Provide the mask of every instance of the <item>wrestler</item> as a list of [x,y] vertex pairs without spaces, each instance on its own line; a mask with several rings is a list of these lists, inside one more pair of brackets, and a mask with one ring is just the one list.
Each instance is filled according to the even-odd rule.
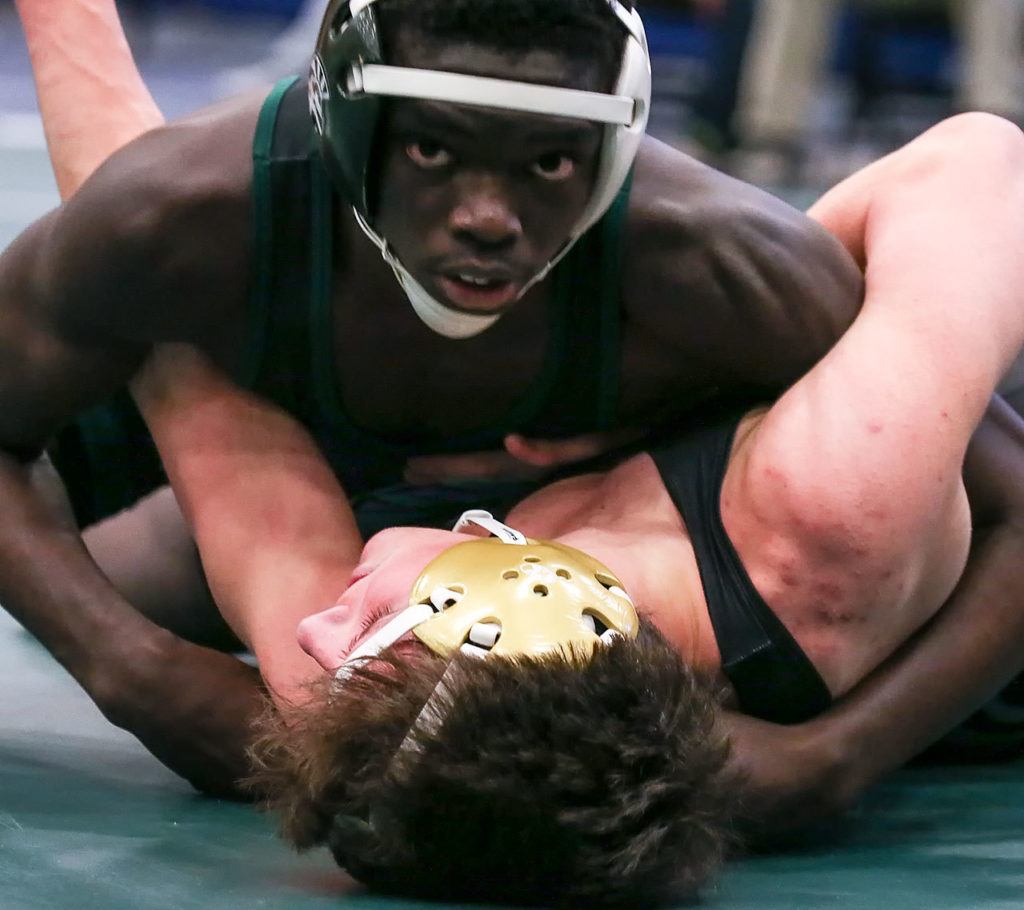
[[[17,290],[2,332],[18,356],[5,358],[3,440],[24,462],[59,418],[128,373],[154,339],[190,337],[219,364],[229,367],[247,251],[232,244],[246,232],[251,171],[244,156],[231,157],[254,131],[258,102],[242,102],[148,136],[113,159],[77,202],[33,229],[4,257],[4,295]],[[625,397],[616,422],[651,422],[659,410],[681,413],[712,388],[779,388],[813,362],[852,316],[859,286],[849,265],[811,225],[777,203],[645,141],[631,198],[627,287],[646,289],[631,310],[624,342]],[[244,765],[238,746],[254,704],[255,682],[242,664],[169,636],[127,605],[83,557],[69,532],[26,487],[41,477],[6,461],[3,472],[9,524],[0,599],[51,647],[115,721],[133,730],[165,761],[208,790],[229,791]],[[947,632],[922,642],[905,662],[848,701],[833,728],[805,724],[793,731],[759,727],[756,736],[771,743],[762,777],[769,792],[794,797],[779,814],[793,820],[797,807],[831,808],[916,750],[986,697],[1013,672],[1007,637],[981,637],[988,649],[960,649],[961,634],[986,623],[1010,625],[1019,616],[1005,595],[1020,567],[1017,530],[1004,503],[1012,500],[1014,450],[1005,444],[1016,428],[1004,423],[988,428],[986,462],[1002,462],[976,490],[992,499],[992,532],[980,539],[971,568],[936,628]],[[339,274],[371,279],[378,307],[366,329],[413,339],[403,363],[419,388],[428,374],[446,380],[435,406],[472,422],[475,416],[450,398],[463,385],[510,373],[493,369],[493,355],[519,335],[535,345],[537,334],[522,316],[550,282],[540,282],[509,316],[475,341],[451,343],[415,334],[383,273],[365,257],[342,257]],[[155,616],[152,560],[123,559],[122,571],[98,553],[119,588]],[[124,516],[167,551],[181,546],[175,517],[162,524],[142,509]],[[852,746],[883,724],[896,692],[912,719],[867,753]],[[62,286],[81,281],[74,313],[56,307]],[[36,273],[42,254],[69,269],[56,288],[54,272]],[[932,697],[937,664],[955,695],[944,700]],[[360,250],[360,234],[335,225],[343,249]],[[130,199],[135,219],[124,232],[114,202]],[[134,292],[130,314],[113,304],[126,287]],[[373,390],[403,396],[409,378]],[[666,274],[649,267],[678,249]],[[173,184],[168,178],[186,161],[197,164]],[[21,384],[28,355],[41,370]],[[308,612],[310,601],[277,606]],[[364,342],[350,349],[360,356],[372,348]],[[163,586],[170,591],[194,590],[182,583]],[[46,351],[68,359],[37,361]],[[102,372],[80,378],[94,362]],[[165,623],[180,625],[182,610]]]
[[[736,708],[776,723],[806,722],[848,692],[936,614],[960,578],[970,546],[971,520],[961,473],[969,441],[999,381],[1024,345],[1024,312],[1016,293],[1024,269],[1013,252],[953,232],[922,231],[922,216],[933,226],[942,209],[925,213],[910,168],[935,167],[962,138],[954,120],[842,185],[819,205],[826,215],[838,204],[852,224],[874,212],[864,240],[873,266],[863,311],[834,349],[776,402],[658,446],[611,469],[554,482],[512,508],[505,526],[484,512],[465,517],[500,539],[481,543],[467,533],[393,528],[371,539],[339,604],[302,622],[302,644],[338,682],[325,679],[312,703],[290,710],[261,743],[262,783],[284,815],[286,832],[301,846],[326,843],[345,867],[372,884],[421,897],[563,904],[661,901],[703,881],[721,854],[728,787],[722,738],[711,731],[716,695],[705,679],[721,668]],[[295,579],[343,573],[351,561],[354,525],[325,465],[315,474],[315,447],[296,424],[239,396],[193,353],[160,351],[135,382],[135,391],[196,539],[216,598],[258,654],[290,653],[295,646],[260,629]],[[983,210],[994,236],[1016,237],[1024,227],[1019,197],[998,216],[978,196],[997,187],[945,174],[943,200],[964,224]],[[994,141],[992,165],[1019,167],[1024,143]],[[969,270],[947,259],[955,248],[968,252]],[[925,266],[942,254],[949,266],[940,276]],[[1024,195],[1024,181],[999,190]]]

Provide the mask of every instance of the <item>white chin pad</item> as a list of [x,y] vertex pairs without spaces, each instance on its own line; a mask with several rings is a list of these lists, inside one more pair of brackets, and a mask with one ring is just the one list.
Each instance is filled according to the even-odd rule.
[[470,642],[476,645],[489,649],[493,648],[501,634],[502,628],[499,623],[487,622],[477,622],[472,626],[468,637]]
[[458,592],[448,588],[438,587],[433,590],[430,596],[430,602],[437,611],[442,611],[450,607],[456,603],[461,599],[462,595]]

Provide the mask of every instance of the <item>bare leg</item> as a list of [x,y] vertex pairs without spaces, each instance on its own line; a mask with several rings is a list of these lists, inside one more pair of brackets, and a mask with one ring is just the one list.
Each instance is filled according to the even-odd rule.
[[224,650],[236,650],[242,647],[221,617],[207,586],[196,548],[170,487],[164,487],[144,498],[130,508],[85,530],[82,536],[90,553],[121,595],[155,623],[192,642]]
[[16,0],[31,57],[39,102],[52,163],[62,197],[67,199],[111,153],[141,134],[165,121],[139,74],[119,20],[115,0]]

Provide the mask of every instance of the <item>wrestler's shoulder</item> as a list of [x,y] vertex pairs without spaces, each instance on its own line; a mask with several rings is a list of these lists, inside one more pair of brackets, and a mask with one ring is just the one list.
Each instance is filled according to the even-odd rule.
[[704,164],[660,141],[647,136],[638,154],[630,198],[629,239],[643,241],[642,245],[653,250],[669,241],[676,250],[681,240],[706,253],[714,252],[721,246],[735,247],[762,238],[799,245],[806,236],[818,236],[822,229],[802,212],[763,190],[735,179]]
[[729,350],[736,350],[736,332],[741,325],[762,338],[812,347],[820,354],[852,318],[860,299],[860,274],[849,255],[823,227],[803,213],[770,194],[706,166],[660,142],[647,140],[638,155],[625,240],[624,305],[638,320],[658,327],[660,337],[689,345],[695,337],[708,344],[716,338],[730,339]]
[[[195,338],[220,318],[231,319],[243,301],[249,273],[252,165],[251,148],[261,97],[249,96],[213,106],[144,134],[110,157],[84,185],[62,214],[71,247],[79,248],[74,260],[91,262],[95,283],[109,285],[103,312],[117,323],[123,314],[148,341],[171,336]],[[132,287],[131,301],[117,289]]]
[[231,207],[246,214],[252,181],[252,141],[259,112],[261,96],[247,95],[214,105],[145,133],[112,156],[95,174],[100,197],[118,213],[126,209],[135,212],[134,226],[162,230],[173,227],[176,220],[185,215],[200,215]]

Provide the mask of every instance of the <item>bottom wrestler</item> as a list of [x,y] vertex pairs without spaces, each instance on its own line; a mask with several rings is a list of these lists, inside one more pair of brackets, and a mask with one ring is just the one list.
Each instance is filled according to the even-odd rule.
[[[932,239],[920,211],[908,205],[874,242],[874,271],[863,313],[834,349],[776,403],[635,456],[612,469],[552,483],[511,510],[504,525],[474,519],[501,539],[484,543],[465,533],[395,528],[370,540],[337,606],[302,621],[301,644],[330,673],[303,690],[292,644],[267,623],[292,584],[347,577],[359,545],[342,496],[325,465],[316,472],[313,445],[289,418],[233,389],[192,352],[168,349],[154,358],[134,386],[224,615],[255,650],[280,702],[258,749],[259,781],[284,815],[284,830],[299,845],[326,843],[343,866],[378,888],[419,896],[514,902],[649,901],[694,888],[711,873],[723,850],[733,793],[723,736],[713,725],[721,686],[739,710],[781,723],[806,720],[846,693],[932,618],[957,584],[971,543],[971,520],[961,474],[965,453],[996,386],[1024,344],[1024,311],[1014,293],[1024,276],[1010,249],[975,241],[975,269],[943,272],[923,296],[918,275],[950,238]],[[902,166],[895,157],[840,186],[834,199],[865,198],[879,168]],[[979,201],[972,181],[948,185],[947,203],[965,212]],[[1023,208],[993,226],[993,236],[1021,236]],[[907,236],[917,239],[922,259],[886,257],[886,248],[908,249]]]

